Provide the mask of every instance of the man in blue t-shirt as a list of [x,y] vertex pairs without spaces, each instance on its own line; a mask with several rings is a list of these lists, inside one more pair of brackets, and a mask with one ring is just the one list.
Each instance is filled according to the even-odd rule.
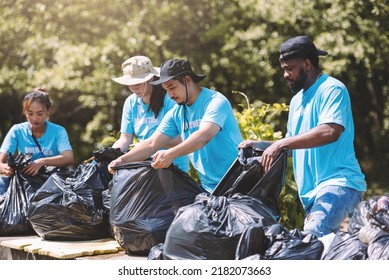
[[[119,148],[123,152],[127,151],[129,147],[133,142],[135,137],[140,141],[147,139],[153,134],[163,117],[176,103],[168,97],[168,95],[161,86],[153,86],[148,83],[159,76],[159,68],[154,67],[150,59],[145,56],[133,56],[125,61],[122,65],[123,72],[123,76],[112,79],[117,83],[128,86],[128,88],[132,93],[125,101],[123,108],[120,135],[119,139],[116,140],[112,147]],[[183,156],[176,159],[172,162],[184,172],[189,172],[189,160],[187,156]],[[173,146],[182,141],[179,137],[171,142],[166,148]]]
[[334,78],[322,73],[319,68],[319,55],[327,55],[326,51],[318,50],[311,40],[305,36],[297,36],[283,43],[280,48],[280,62],[284,73],[284,77],[289,83],[291,91],[295,94],[291,101],[288,121],[286,138],[275,142],[255,141],[246,140],[239,145],[240,148],[251,146],[266,148],[261,159],[266,172],[282,149],[292,150],[294,171],[295,178],[301,202],[306,212],[304,231],[319,236],[338,231],[345,217],[351,214],[356,205],[361,201],[366,187],[365,179],[355,155],[353,143],[354,137],[354,127],[349,94],[344,84]]
[[[148,140],[140,142],[133,149],[110,164],[109,168],[110,172],[114,172],[111,167],[128,162],[143,160],[154,153],[152,168],[166,168],[179,156],[188,155],[191,162],[197,171],[203,187],[207,191],[212,192],[238,155],[238,145],[242,140],[238,124],[230,104],[226,97],[220,93],[197,85],[206,76],[195,74],[187,60],[172,59],[161,64],[160,79],[152,82],[153,85],[161,84],[168,93],[170,98],[177,103],[164,117],[157,130]],[[183,142],[167,150],[158,150],[177,136],[181,136]]]

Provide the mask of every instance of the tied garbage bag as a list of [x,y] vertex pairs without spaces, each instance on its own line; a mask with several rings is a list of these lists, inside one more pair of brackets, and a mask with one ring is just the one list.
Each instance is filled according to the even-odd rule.
[[340,231],[336,233],[336,234],[327,252],[322,257],[323,260],[365,260],[368,258],[367,251],[367,244],[361,241],[358,236],[358,232],[352,234],[345,232]]
[[147,260],[163,260],[163,248],[164,244],[162,243],[160,243],[151,248],[151,249],[148,255]]
[[263,255],[265,254],[268,245],[267,242],[264,229],[261,224],[252,224],[247,227],[243,232],[238,243],[235,256],[235,259],[240,260],[256,254]]
[[113,175],[108,171],[108,166],[110,162],[116,159],[123,154],[119,148],[105,147],[93,152],[93,156],[94,160],[98,163],[98,167],[99,173],[100,176],[104,186],[106,189],[109,187],[109,183],[112,179]]
[[44,239],[49,240],[65,240],[74,241],[89,240],[103,238],[108,236],[108,221],[104,213],[102,201],[102,192],[104,187],[95,164],[81,164],[71,174],[55,173],[50,177],[36,193],[32,200],[28,213],[28,218],[37,234]]
[[[284,228],[281,224],[275,224],[265,228],[264,235],[249,234],[252,231],[258,231],[258,225],[253,225],[247,228],[242,236],[237,249],[236,259],[255,260],[319,260],[324,249],[324,245],[318,238],[311,234],[304,234],[297,229],[289,231]],[[262,242],[260,249],[253,255],[245,254],[246,252],[253,253],[253,249],[249,250],[243,248],[248,248],[252,245],[260,242]],[[265,241],[257,240],[263,238],[265,235]]]
[[[103,207],[105,211],[105,215],[107,216],[107,220],[109,220],[110,205],[110,201],[112,182],[113,175],[108,171],[108,166],[110,162],[116,159],[124,153],[118,148],[104,147],[100,149],[93,152],[93,158],[98,167],[98,172],[105,189],[102,191],[102,195]],[[113,238],[113,232],[111,227],[109,225],[109,236]]]
[[37,191],[49,177],[53,173],[60,169],[58,168],[50,168],[42,167],[36,176],[29,176],[22,173],[22,171],[27,165],[31,163],[32,155],[21,153],[14,158],[10,153],[7,153],[7,159],[8,165],[14,169],[15,171],[14,175],[10,178],[8,188],[6,192],[0,196],[0,235],[9,235],[26,234],[34,232],[27,218],[27,212],[31,204],[31,200]]
[[367,249],[368,259],[371,260],[389,260],[389,233],[388,233],[384,231],[380,231],[380,232],[376,234],[369,245]]
[[127,254],[147,255],[152,247],[160,243],[164,242],[167,231],[177,212],[181,207],[192,203],[197,195],[205,191],[186,173],[182,171],[174,165],[163,169],[152,169],[150,160],[140,162],[130,163],[115,167],[116,171],[112,180],[110,215],[110,222],[114,232],[114,237],[125,250]]
[[164,244],[163,259],[212,259],[231,260],[235,259],[235,254],[238,242],[242,233],[248,225],[255,223],[265,226],[269,226],[276,223],[276,220],[272,214],[270,209],[259,200],[245,195],[235,194],[230,197],[220,196],[214,196],[207,193],[202,193],[197,196],[193,204],[181,208],[177,214],[167,233],[166,239]]
[[363,260],[368,259],[370,260],[389,259],[389,198],[388,194],[383,196],[373,196],[359,203],[355,209],[350,219],[348,227],[348,232],[338,232],[330,246],[329,251],[321,258],[328,260]]
[[265,174],[261,164],[263,151],[251,147],[238,150],[239,152],[238,157],[218,184],[212,194],[216,196],[230,196],[236,193],[238,193],[254,197],[261,201],[272,210],[274,215],[278,218],[280,214],[279,203],[279,196],[283,188],[286,171],[288,151],[287,150],[283,150],[272,165],[270,169]]
[[367,226],[375,227],[387,232],[389,232],[389,195],[384,195],[382,196],[373,196],[359,203],[353,213],[349,223],[348,230],[350,233],[354,233],[360,231],[362,227]]
[[389,195],[376,196],[373,196],[359,203],[354,211],[349,223],[348,231],[352,237],[356,235],[359,241],[364,243],[363,249],[367,259],[374,260],[378,260],[382,259],[387,260],[389,256]]
[[[107,217],[108,221],[109,221],[110,210],[111,202],[111,195],[112,183],[112,179],[108,184],[108,188],[103,191],[102,194],[102,198],[103,208]],[[111,225],[109,223],[109,237],[114,237],[114,233]]]

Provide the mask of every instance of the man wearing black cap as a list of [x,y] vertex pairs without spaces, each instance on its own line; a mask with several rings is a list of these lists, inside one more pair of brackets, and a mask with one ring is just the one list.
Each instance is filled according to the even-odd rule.
[[[192,70],[190,63],[186,60],[172,59],[161,64],[160,73],[160,79],[152,82],[153,86],[160,83],[168,93],[170,98],[177,103],[164,117],[157,130],[150,138],[137,144],[133,149],[110,164],[108,169],[113,172],[112,167],[123,163],[144,160],[153,155],[153,168],[165,168],[171,165],[172,161],[179,156],[188,155],[200,178],[203,188],[211,193],[238,155],[238,145],[242,140],[238,124],[233,112],[231,105],[225,96],[220,93],[198,85],[206,76],[195,74]],[[182,138],[183,142],[167,150],[159,150],[178,136]]]
[[292,151],[295,178],[301,202],[306,212],[304,231],[318,236],[322,236],[339,230],[340,226],[346,216],[351,214],[356,205],[361,201],[366,187],[366,183],[355,155],[353,144],[354,136],[354,127],[349,94],[345,85],[338,80],[325,74],[321,73],[319,66],[319,56],[325,56],[328,52],[317,49],[313,42],[306,36],[300,36],[289,39],[280,46],[280,61],[284,74],[284,78],[288,81],[291,91],[295,94],[291,100],[286,137],[276,142],[252,141],[248,140],[241,143],[239,147],[243,148],[248,146],[267,147],[262,156],[262,163],[266,172],[283,147]]

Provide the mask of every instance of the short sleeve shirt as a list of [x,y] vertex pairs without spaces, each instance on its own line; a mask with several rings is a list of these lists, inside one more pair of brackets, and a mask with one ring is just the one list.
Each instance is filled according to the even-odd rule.
[[[164,99],[164,104],[158,114],[157,118],[152,110],[149,110],[149,105],[144,103],[143,101],[134,94],[131,94],[126,100],[124,104],[123,109],[121,125],[121,132],[134,135],[141,141],[149,138],[155,131],[162,120],[164,115],[177,103],[174,100],[170,99],[166,93]],[[183,171],[188,172],[189,170],[189,161],[187,156],[182,156],[177,158],[172,162],[176,165]]]
[[303,205],[305,209],[309,207],[313,201],[318,190],[325,186],[331,185],[349,187],[361,191],[366,191],[366,183],[355,155],[353,143],[354,139],[354,127],[350,100],[348,91],[344,84],[334,78],[327,75],[322,75],[307,91],[302,90],[293,97],[291,101],[288,122],[288,130],[287,137],[297,135],[308,131],[313,128],[322,124],[334,123],[343,127],[343,131],[338,140],[332,143],[318,147],[306,149],[299,149],[293,150],[293,160],[296,182]]
[[220,130],[205,146],[194,152],[188,155],[194,167],[198,172],[202,185],[207,191],[212,192],[221,179],[225,174],[238,155],[238,145],[242,140],[238,124],[233,112],[231,105],[226,97],[220,93],[206,88],[203,88],[195,102],[190,106],[176,104],[174,108],[166,115],[161,123],[158,127],[158,131],[173,138],[180,134],[183,140],[187,139],[190,135],[199,130],[200,125],[205,122],[210,122],[219,126]]
[[12,127],[7,134],[1,146],[0,152],[5,153],[9,152],[13,154],[17,149],[19,153],[32,153],[32,160],[44,157],[50,157],[58,155],[68,150],[72,150],[68,136],[68,135],[64,127],[46,120],[47,127],[44,134],[39,138],[37,140],[43,152],[44,156],[42,154],[32,136],[31,130],[28,122],[17,124]]

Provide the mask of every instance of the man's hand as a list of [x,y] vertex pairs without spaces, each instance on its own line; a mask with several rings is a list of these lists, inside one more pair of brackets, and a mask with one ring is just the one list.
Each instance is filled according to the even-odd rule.
[[154,156],[153,157],[153,162],[151,166],[156,169],[165,168],[169,167],[172,163],[174,159],[174,158],[169,151],[170,150],[161,150],[157,152],[156,152]]
[[280,153],[282,149],[281,145],[280,144],[281,139],[280,141],[275,142],[267,148],[265,150],[262,155],[262,167],[264,168],[264,172],[267,172],[270,168],[271,166],[277,158]]
[[238,146],[239,149],[251,147],[254,147],[252,148],[256,147],[256,145],[257,141],[253,140],[245,140],[241,142]]
[[238,148],[246,148],[251,147],[259,149],[264,151],[262,155],[262,166],[265,173],[269,170],[271,166],[278,156],[282,149],[281,140],[275,142],[273,141],[266,141],[258,140],[260,141],[250,140],[245,140],[238,145]]
[[108,166],[108,171],[112,174],[113,174],[117,171],[115,170],[114,170],[111,168],[122,164],[123,164],[123,162],[121,158],[120,157],[110,162],[110,164]]

